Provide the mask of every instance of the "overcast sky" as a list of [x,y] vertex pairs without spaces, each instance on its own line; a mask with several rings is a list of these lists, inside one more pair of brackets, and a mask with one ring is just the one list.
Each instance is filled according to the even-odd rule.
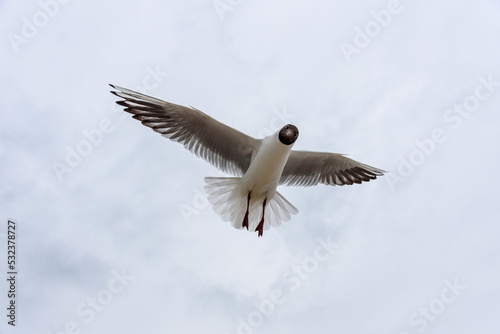
[[[500,304],[499,182],[498,178],[500,131],[500,3],[494,0],[466,1],[261,1],[227,0],[86,2],[74,0],[8,1],[0,1],[0,111],[0,172],[1,178],[0,273],[0,333],[276,333],[498,333]],[[301,211],[291,220],[257,238],[257,234],[234,229],[211,210],[203,194],[204,177],[224,175],[204,161],[137,122],[116,105],[108,83],[131,88],[174,103],[193,106],[253,137],[266,136],[289,122],[301,130],[295,149],[337,152],[391,173],[367,184],[341,187],[283,188],[277,189]],[[16,222],[16,327],[8,326],[7,220]]]

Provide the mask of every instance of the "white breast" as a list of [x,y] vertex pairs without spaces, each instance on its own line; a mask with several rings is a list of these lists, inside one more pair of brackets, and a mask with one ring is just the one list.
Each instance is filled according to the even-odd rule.
[[241,186],[256,195],[262,195],[266,194],[266,197],[270,199],[274,196],[276,189],[284,167],[287,161],[293,145],[285,145],[281,143],[278,137],[278,132],[265,138],[264,139],[260,148],[250,165],[249,168],[241,180]]

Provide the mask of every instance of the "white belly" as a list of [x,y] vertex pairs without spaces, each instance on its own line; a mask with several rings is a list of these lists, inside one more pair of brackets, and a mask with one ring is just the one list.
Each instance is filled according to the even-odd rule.
[[250,165],[248,170],[242,178],[240,184],[243,191],[251,192],[253,194],[251,195],[264,196],[269,199],[273,198],[284,167],[288,159],[291,149],[293,145],[283,145],[275,134],[264,139],[260,148]]

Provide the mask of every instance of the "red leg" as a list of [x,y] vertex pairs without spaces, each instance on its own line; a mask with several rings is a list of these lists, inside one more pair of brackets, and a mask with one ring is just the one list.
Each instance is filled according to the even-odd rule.
[[262,217],[258,225],[255,230],[256,231],[258,231],[258,237],[261,237],[263,234],[264,220],[265,210],[267,198],[266,198],[263,203]]
[[250,192],[248,193],[247,202],[247,207],[245,215],[243,221],[242,226],[243,228],[246,227],[248,231],[248,222],[249,208],[249,204],[251,197]]

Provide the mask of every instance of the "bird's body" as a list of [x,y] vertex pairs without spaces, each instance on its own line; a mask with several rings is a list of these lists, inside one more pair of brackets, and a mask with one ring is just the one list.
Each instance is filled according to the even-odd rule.
[[[278,133],[263,139],[255,155],[251,160],[249,168],[241,178],[205,178],[207,184],[206,188],[209,200],[216,212],[220,214],[225,221],[231,221],[236,228],[245,228],[259,232],[259,237],[271,226],[279,226],[281,219],[290,220],[291,214],[295,214],[299,211],[279,194],[275,199],[278,184],[287,161],[293,144],[285,145],[279,140]],[[227,179],[234,182],[227,183]]]
[[198,110],[177,105],[120,87],[111,85],[116,90],[111,92],[125,100],[117,102],[144,124],[168,138],[183,144],[187,149],[206,160],[223,171],[236,175],[238,177],[206,177],[206,192],[215,212],[219,214],[224,221],[230,221],[235,228],[245,228],[252,231],[257,231],[259,236],[272,226],[279,226],[281,222],[290,220],[292,214],[297,214],[298,210],[277,191],[277,185],[286,185],[309,186],[321,183],[332,185],[340,185],[358,183],[374,179],[378,176],[383,175],[384,171],[347,158],[340,154],[300,151],[293,151],[292,148],[298,136],[298,130],[294,125],[288,124],[274,134],[262,139],[255,139],[219,122]]
[[262,143],[254,158],[252,160],[248,169],[241,179],[240,183],[243,190],[257,194],[261,194],[271,198],[273,197],[277,187],[284,167],[287,161],[293,144],[289,145],[282,144],[278,139],[277,134],[274,134],[263,139]]

